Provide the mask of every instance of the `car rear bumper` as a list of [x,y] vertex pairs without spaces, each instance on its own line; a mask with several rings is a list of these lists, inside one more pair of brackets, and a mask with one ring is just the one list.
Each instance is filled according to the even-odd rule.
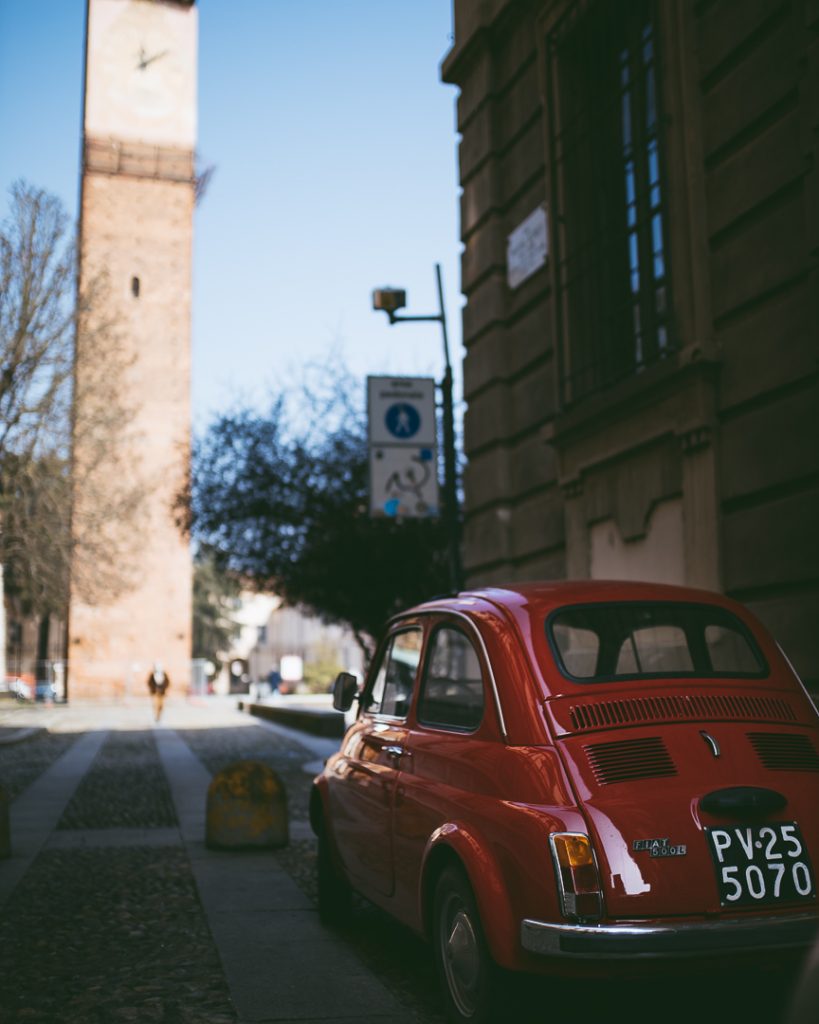
[[550,923],[526,919],[521,922],[521,940],[524,950],[545,956],[581,959],[614,959],[623,958],[666,959],[703,956],[717,951],[721,954],[742,953],[770,950],[807,949],[816,939],[819,928],[819,913],[809,913],[715,921],[650,924],[631,923],[594,925]]

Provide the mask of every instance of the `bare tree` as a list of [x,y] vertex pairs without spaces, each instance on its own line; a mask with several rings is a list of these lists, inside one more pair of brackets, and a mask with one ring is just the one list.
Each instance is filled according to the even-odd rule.
[[58,198],[18,181],[11,189],[11,212],[0,230],[0,442],[0,459],[12,451],[18,457],[35,455],[42,445],[53,448],[57,439],[67,443],[65,427],[69,408],[73,334],[75,310],[72,301],[75,273],[74,244],[67,237],[68,220]]
[[[0,560],[5,569],[6,587],[23,612],[41,618],[41,647],[47,645],[49,616],[65,617],[69,579],[85,601],[94,605],[128,587],[136,560],[127,556],[143,500],[123,464],[124,446],[132,416],[123,386],[128,363],[114,323],[103,316],[106,282],[99,277],[83,296],[77,294],[76,243],[59,199],[22,181],[12,187],[9,214],[0,227],[0,514],[2,521]],[[83,348],[82,370],[75,375],[75,339]],[[81,399],[83,415],[73,423],[74,397]],[[72,438],[79,457],[72,461]]]
[[197,206],[202,202],[209,187],[216,170],[216,165],[212,164],[204,164],[197,154],[197,169],[194,178],[195,201]]

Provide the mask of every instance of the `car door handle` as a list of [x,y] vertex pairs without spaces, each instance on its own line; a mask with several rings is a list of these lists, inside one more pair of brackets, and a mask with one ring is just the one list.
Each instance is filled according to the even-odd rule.
[[397,761],[404,753],[404,748],[398,745],[388,745],[383,748],[384,753],[391,759]]

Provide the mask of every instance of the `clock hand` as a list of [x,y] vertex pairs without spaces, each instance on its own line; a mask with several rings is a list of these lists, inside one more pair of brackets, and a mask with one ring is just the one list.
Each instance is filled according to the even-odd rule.
[[147,56],[144,48],[140,48],[140,56],[138,66],[139,71],[147,68],[150,64],[164,56],[168,53],[168,50],[162,51],[151,56]]

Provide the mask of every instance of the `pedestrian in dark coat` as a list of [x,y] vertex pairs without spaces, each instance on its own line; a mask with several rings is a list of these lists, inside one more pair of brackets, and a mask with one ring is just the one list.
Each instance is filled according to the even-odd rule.
[[155,662],[152,670],[148,678],[147,683],[152,699],[155,721],[159,722],[162,713],[165,697],[170,685],[170,681],[160,662]]

